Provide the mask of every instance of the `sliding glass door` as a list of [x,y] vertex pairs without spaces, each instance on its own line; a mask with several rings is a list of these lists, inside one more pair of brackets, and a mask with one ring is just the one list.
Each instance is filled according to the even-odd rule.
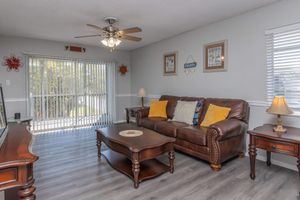
[[39,131],[88,126],[106,125],[111,124],[113,120],[114,102],[114,72],[115,64],[111,62],[88,61],[67,59],[48,58],[33,56],[28,56],[29,76],[29,92],[30,112],[33,117],[32,127],[33,131]]

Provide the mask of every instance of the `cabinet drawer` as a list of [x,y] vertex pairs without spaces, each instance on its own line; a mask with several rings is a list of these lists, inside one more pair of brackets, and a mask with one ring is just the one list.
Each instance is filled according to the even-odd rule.
[[17,180],[18,172],[17,168],[10,168],[6,169],[0,170],[0,186],[5,185],[10,183],[18,181]]
[[288,155],[293,155],[297,156],[298,154],[298,146],[299,145],[290,143],[282,142],[273,141],[265,139],[256,139],[256,147],[264,149],[268,151],[283,153],[290,154]]

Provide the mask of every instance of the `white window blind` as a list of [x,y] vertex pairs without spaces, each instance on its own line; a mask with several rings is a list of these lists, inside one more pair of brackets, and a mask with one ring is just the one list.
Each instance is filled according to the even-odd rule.
[[267,92],[268,102],[272,101],[273,97],[278,95],[285,96],[290,107],[296,108],[300,108],[300,24],[296,24],[287,26],[266,31],[267,60]]
[[89,126],[105,126],[113,123],[114,109],[114,73],[115,63],[111,62],[94,61],[74,59],[54,58],[35,56],[28,56],[29,84],[29,91],[30,113],[33,118],[32,125],[32,130],[36,132],[50,130]]

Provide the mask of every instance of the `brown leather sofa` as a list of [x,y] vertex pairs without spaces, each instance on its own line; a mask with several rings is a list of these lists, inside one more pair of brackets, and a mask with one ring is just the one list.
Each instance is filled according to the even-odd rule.
[[137,112],[137,125],[154,130],[164,135],[176,138],[175,149],[209,162],[212,169],[216,171],[221,170],[221,163],[235,156],[244,156],[245,144],[245,133],[248,129],[249,111],[249,106],[246,101],[237,99],[228,99],[187,97],[163,95],[159,100],[168,100],[167,109],[167,113],[168,119],[172,119],[175,109],[178,100],[187,101],[201,101],[203,106],[199,113],[199,125],[203,120],[209,105],[210,104],[232,108],[227,119],[214,124],[207,128],[203,128],[199,126],[192,126],[185,123],[172,121],[162,118],[148,118],[149,108],[145,108]]

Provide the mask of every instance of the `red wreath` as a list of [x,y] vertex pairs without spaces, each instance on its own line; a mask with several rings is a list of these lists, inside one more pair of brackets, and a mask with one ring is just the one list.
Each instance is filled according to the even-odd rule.
[[21,59],[20,57],[17,57],[13,55],[12,55],[9,57],[6,56],[2,59],[4,60],[2,64],[3,66],[7,66],[7,71],[16,70],[14,71],[19,71],[19,68],[23,66],[23,62],[22,64]]
[[119,67],[119,72],[122,74],[120,75],[125,75],[128,71],[127,67],[123,65]]

